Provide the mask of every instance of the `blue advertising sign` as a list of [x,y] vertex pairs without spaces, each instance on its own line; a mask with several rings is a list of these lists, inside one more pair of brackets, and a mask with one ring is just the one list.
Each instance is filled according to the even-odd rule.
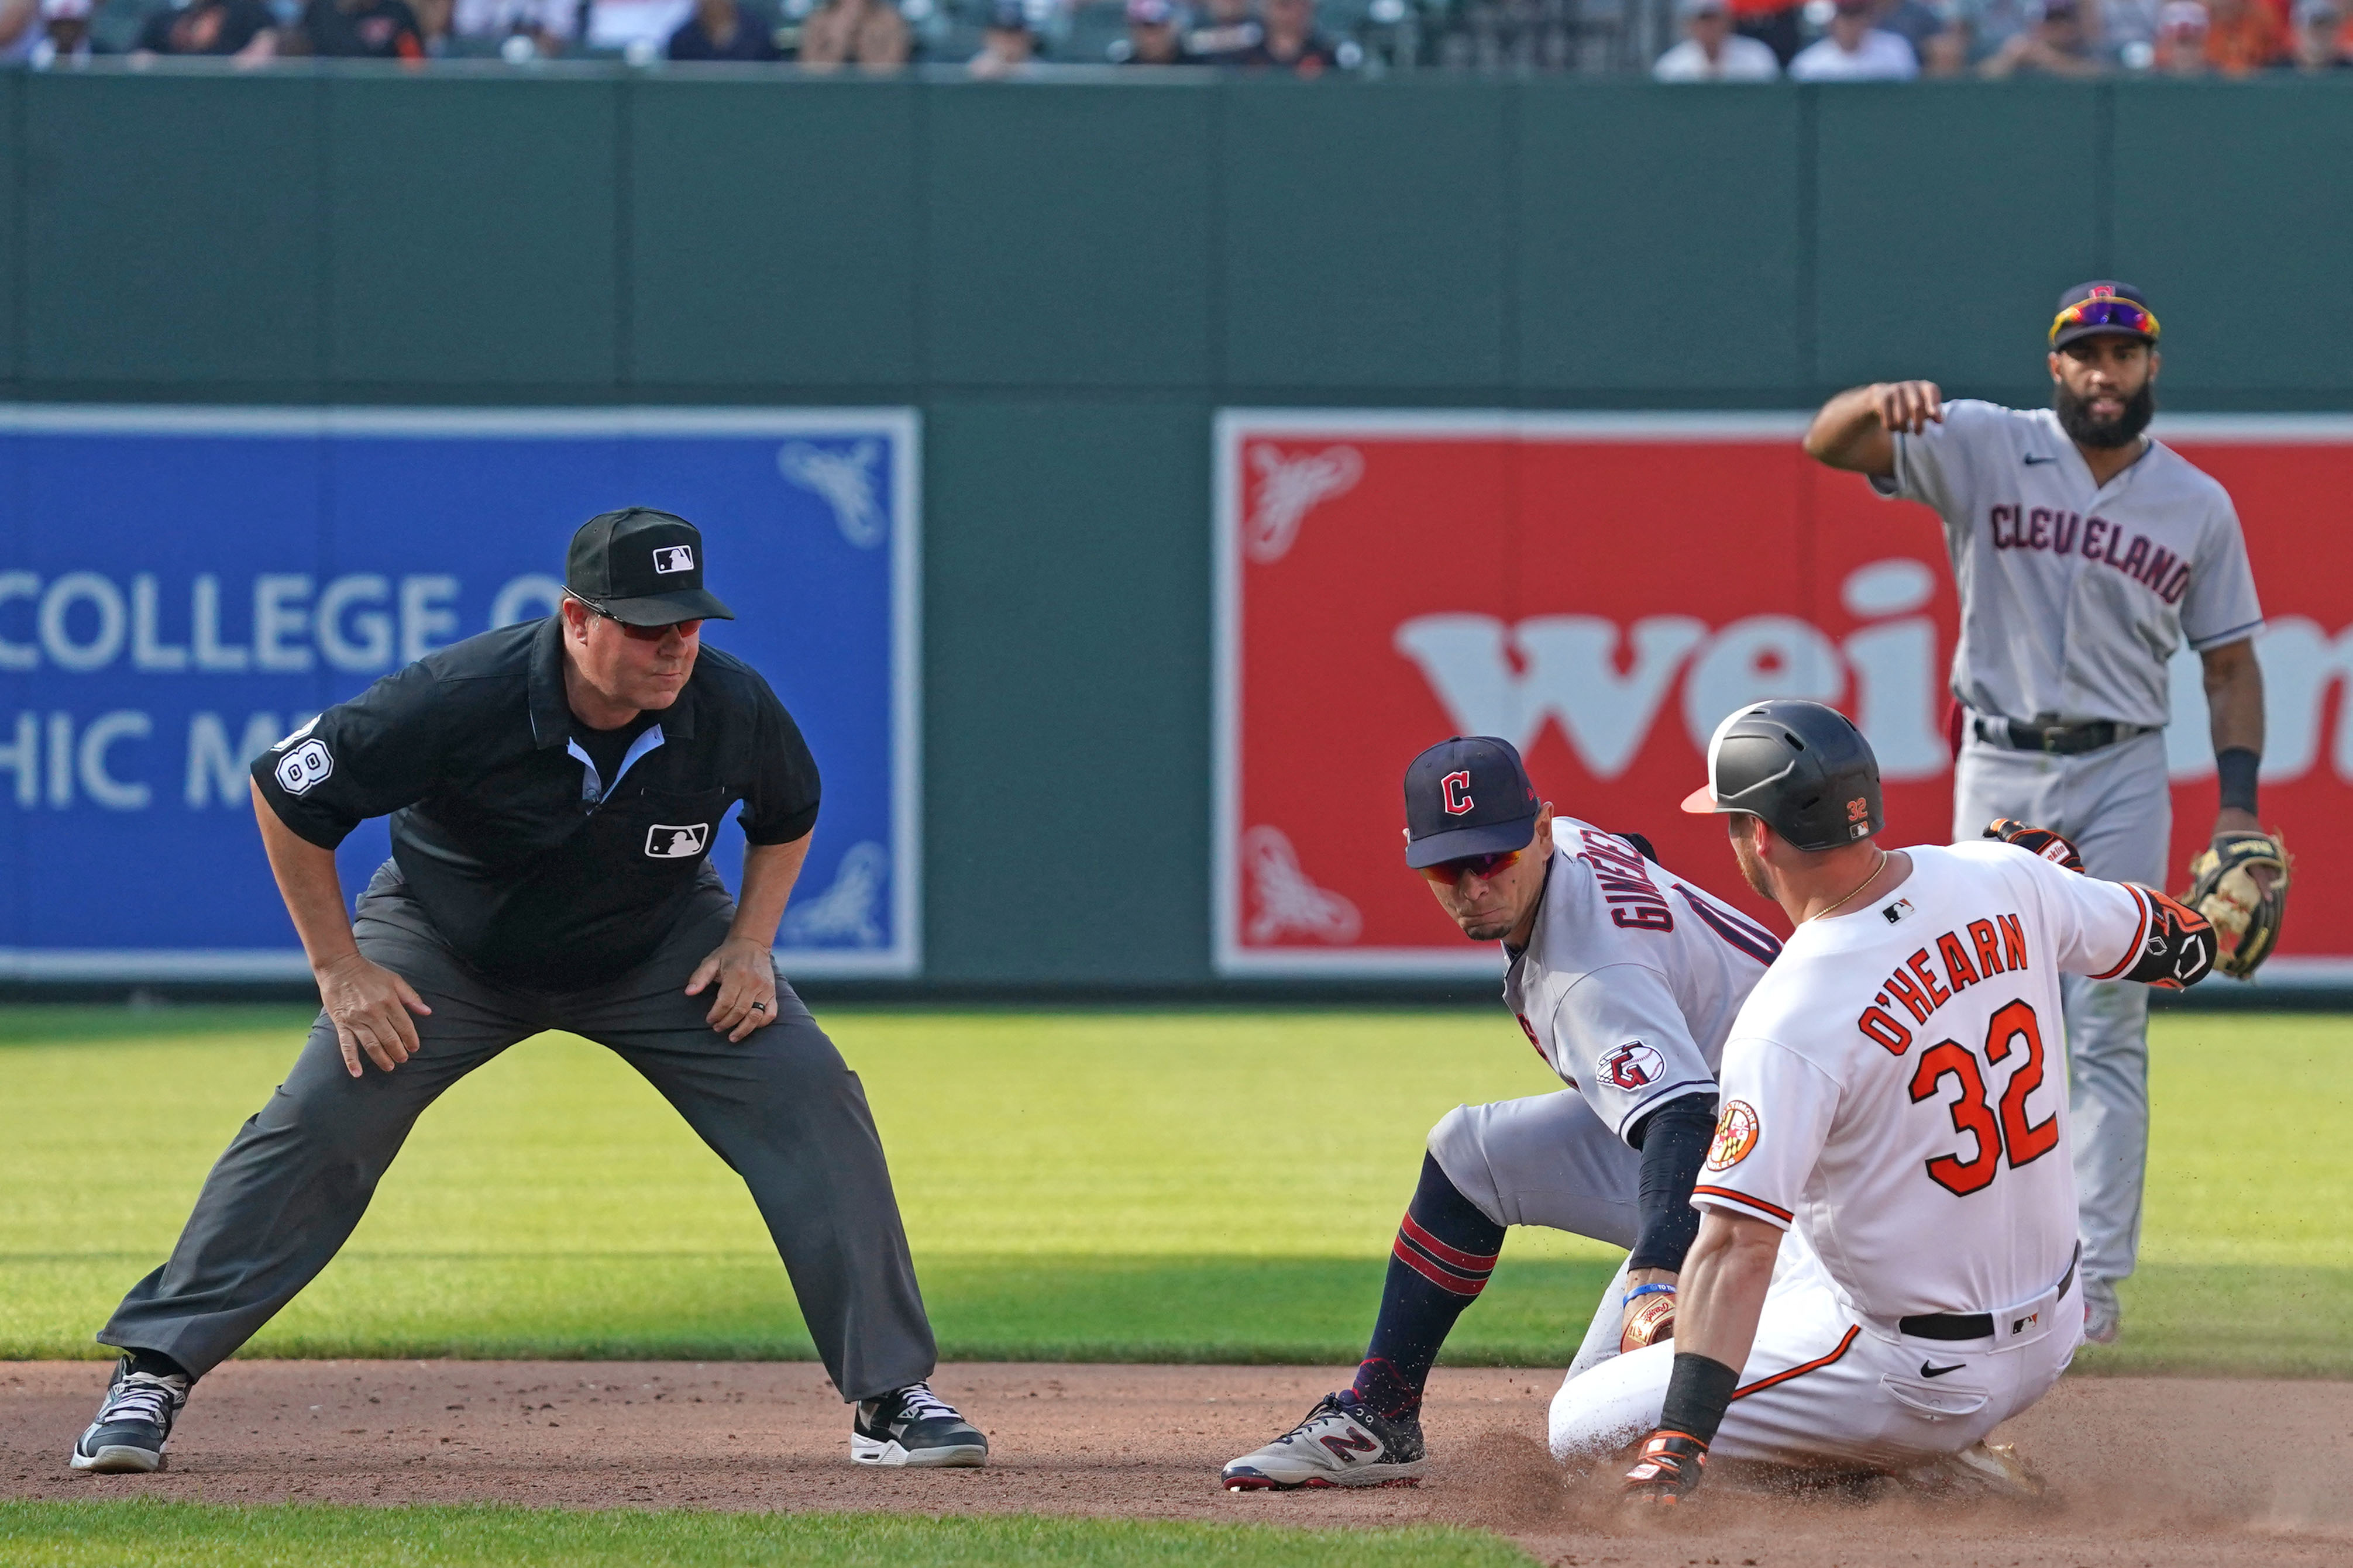
[[[778,945],[787,973],[811,976],[910,974],[919,967],[919,437],[913,410],[327,410],[18,406],[0,412],[0,978],[121,980],[299,978],[309,973],[263,857],[248,795],[246,763],[318,711],[432,648],[553,611],[571,531],[596,512],[637,503],[681,513],[704,531],[710,584],[741,617],[706,625],[705,638],[760,668],[803,729],[824,775],[821,819]],[[354,833],[338,858],[353,896],[389,851],[381,820]],[[728,830],[713,855],[733,886],[744,841]]]

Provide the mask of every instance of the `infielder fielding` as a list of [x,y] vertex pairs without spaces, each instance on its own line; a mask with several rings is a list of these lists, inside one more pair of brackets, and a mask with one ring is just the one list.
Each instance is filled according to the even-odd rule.
[[[2145,432],[2154,412],[2160,325],[2138,289],[2105,280],[2068,289],[2048,333],[2054,408],[2024,412],[1967,399],[1946,404],[1936,384],[1917,380],[1853,388],[1825,404],[1806,437],[1806,450],[1826,465],[1866,474],[1882,495],[1926,502],[1942,516],[1960,601],[1961,630],[1950,679],[1962,710],[1953,837],[1971,840],[1998,816],[2042,824],[2073,839],[2093,875],[2161,886],[2171,819],[2163,728],[2170,718],[2167,662],[2184,640],[2201,656],[2221,798],[2211,855],[2199,858],[2189,901],[2219,927],[2224,972],[2244,976],[2270,952],[2285,889],[2285,854],[2257,820],[2257,775],[2264,733],[2262,676],[2251,640],[2263,624],[2238,521],[2223,488]],[[2120,1327],[2116,1284],[2135,1269],[2147,1141],[2146,990],[2071,974],[2063,987],[2089,1338],[2106,1343]]]
[[1650,1433],[1624,1486],[1633,1500],[1667,1503],[1689,1494],[1709,1457],[1902,1473],[2018,1495],[2032,1479],[1984,1436],[2044,1395],[2070,1361],[2083,1332],[2076,1207],[2067,1122],[2045,1045],[2056,1035],[2062,973],[2178,987],[2205,977],[2217,952],[2211,924],[2159,892],[2084,876],[2072,845],[2047,830],[2000,823],[2001,841],[1886,851],[1876,759],[1844,716],[1817,703],[1773,700],[1736,712],[1711,741],[1707,783],[1683,808],[1725,814],[1743,877],[1793,921],[1793,936],[1743,1005],[1723,1052],[1723,1112],[1693,1202],[1707,1212],[1688,1259],[1674,1343],[1637,1349],[1565,1382],[1551,1412],[1556,1455],[1600,1455]]
[[[595,517],[573,536],[559,615],[479,636],[427,656],[324,713],[254,763],[255,809],[270,864],[321,989],[323,1008],[290,1075],[216,1164],[169,1261],[134,1286],[97,1339],[124,1352],[96,1419],[72,1451],[76,1469],[155,1471],[190,1385],[242,1345],[330,1261],[356,1224],[416,1119],[444,1089],[512,1045],[546,1029],[570,1030],[609,1047],[650,1081],[748,1184],[783,1258],[811,1336],[853,1415],[851,1457],[863,1464],[980,1465],[987,1439],[926,1387],[936,1357],[877,1133],[859,1081],[776,969],[770,950],[819,808],[819,775],[797,725],[757,671],[698,639],[702,620],[733,616],[703,585],[702,539],[686,521],[631,508]],[[362,819],[389,812],[393,850],[347,919],[332,851]],[[707,858],[714,831],[737,802],[746,846],[741,902],[731,899]]]
[[1476,736],[1446,741],[1416,757],[1405,776],[1407,863],[1429,880],[1439,903],[1472,941],[1502,941],[1510,962],[1504,997],[1537,1052],[1570,1088],[1547,1095],[1454,1110],[1432,1129],[1418,1186],[1394,1244],[1377,1324],[1352,1387],[1325,1397],[1292,1433],[1225,1466],[1221,1481],[1230,1490],[1412,1483],[1426,1467],[1419,1409],[1430,1369],[1454,1321],[1485,1287],[1510,1225],[1542,1225],[1631,1249],[1595,1316],[1577,1364],[1671,1334],[1677,1275],[1699,1221],[1689,1197],[1715,1120],[1715,1071],[1726,1029],[1780,944],[1754,922],[1651,861],[1638,842],[1556,814],[1539,798],[1509,742]]

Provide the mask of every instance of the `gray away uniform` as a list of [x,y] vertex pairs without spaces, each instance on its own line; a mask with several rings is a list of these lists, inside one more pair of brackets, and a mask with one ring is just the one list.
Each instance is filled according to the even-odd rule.
[[[1961,399],[1919,436],[1897,435],[1894,481],[1873,481],[1881,494],[1927,503],[1942,516],[1960,601],[1961,632],[1951,673],[1952,690],[1972,717],[1957,767],[1954,839],[1975,839],[1992,817],[2010,816],[2059,831],[2076,842],[2090,876],[2163,887],[2171,812],[2162,727],[2170,720],[2167,664],[2183,642],[2200,652],[2253,637],[2263,624],[2236,513],[2223,487],[2159,442],[2101,488],[2051,410],[2021,411]],[[2063,985],[2069,1044],[2072,1129],[2087,1278],[2110,1282],[2134,1272],[2147,1139],[2146,986],[2068,975]],[[2116,743],[2071,756],[2013,749],[1987,738],[2004,720],[2069,725],[2106,720],[2120,727]]]
[[[1575,819],[1559,816],[1543,900],[1527,948],[1513,960],[1504,997],[1541,1058],[1570,1087],[1554,1093],[1453,1110],[1430,1133],[1429,1152],[1458,1191],[1498,1226],[1537,1225],[1631,1248],[1639,1239],[1641,1155],[1624,1139],[1649,1111],[1693,1093],[1714,1093],[1724,1041],[1743,1004],[1781,944],[1747,917],[1643,858],[1622,839]],[[1606,1291],[1576,1367],[1616,1352],[1620,1336],[1620,1289]]]

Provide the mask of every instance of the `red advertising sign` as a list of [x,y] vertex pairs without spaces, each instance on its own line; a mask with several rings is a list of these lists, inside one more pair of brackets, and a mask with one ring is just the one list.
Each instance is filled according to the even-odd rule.
[[[1519,745],[1540,791],[1564,813],[1649,837],[1669,866],[1783,928],[1738,880],[1718,820],[1681,815],[1676,803],[1703,780],[1705,742],[1725,713],[1765,696],[1804,696],[1841,706],[1870,736],[1883,769],[1891,844],[1947,841],[1953,830],[1946,685],[1957,611],[1937,519],[1923,506],[1878,500],[1861,479],[1820,468],[1797,447],[1804,416],[1227,412],[1218,425],[1218,810],[1213,873],[1218,965],[1224,973],[1419,976],[1500,971],[1494,945],[1468,943],[1402,862],[1400,777],[1416,752],[1453,733],[1499,734]],[[2353,552],[2338,519],[2353,489],[2353,419],[2227,418],[2168,420],[2159,433],[2230,489],[2241,511],[2269,626],[2258,647],[2268,685],[2263,818],[2283,827],[2304,868],[2343,863],[2353,837]],[[2263,973],[2274,980],[2353,982],[2353,891],[2309,875],[2297,883],[2280,953]],[[2197,659],[2185,649],[2173,665],[2174,879],[2211,827],[2215,784]]]

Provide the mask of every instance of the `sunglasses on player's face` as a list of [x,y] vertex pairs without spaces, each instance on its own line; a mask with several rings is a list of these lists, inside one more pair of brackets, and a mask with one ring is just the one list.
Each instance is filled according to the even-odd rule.
[[659,642],[673,629],[682,637],[693,637],[698,632],[702,620],[699,617],[659,626],[640,626],[624,622],[598,605],[584,599],[581,603],[594,615],[612,622],[630,639],[642,642]]
[[2062,331],[2073,326],[2111,328],[2145,336],[2153,342],[2158,338],[2160,329],[2157,318],[2142,305],[2120,298],[2102,297],[2084,300],[2063,309],[2055,318],[2049,336],[2054,341]]
[[1431,882],[1442,886],[1455,886],[1465,873],[1482,879],[1490,879],[1516,862],[1522,856],[1523,850],[1509,850],[1459,858],[1437,863],[1421,868],[1421,874]]

